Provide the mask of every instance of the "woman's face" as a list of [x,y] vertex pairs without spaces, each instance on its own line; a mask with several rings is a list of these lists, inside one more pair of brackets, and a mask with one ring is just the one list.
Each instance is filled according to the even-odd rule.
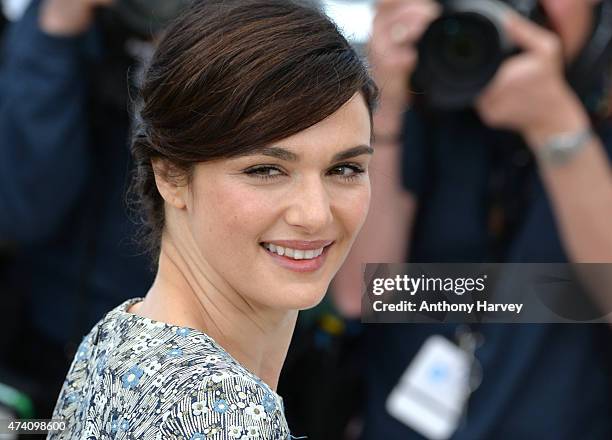
[[371,155],[369,114],[362,94],[357,94],[333,115],[308,129],[268,146],[266,150],[246,156],[198,164],[190,184],[185,210],[192,240],[197,250],[199,270],[212,279],[222,280],[223,285],[218,288],[234,290],[252,304],[279,309],[302,309],[314,306],[322,299],[331,280],[342,264],[366,217],[370,200],[370,182],[367,170]]

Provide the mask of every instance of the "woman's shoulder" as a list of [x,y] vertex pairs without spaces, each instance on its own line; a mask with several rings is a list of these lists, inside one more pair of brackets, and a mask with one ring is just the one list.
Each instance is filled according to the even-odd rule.
[[210,337],[204,333],[191,328],[178,326],[154,320],[127,312],[128,308],[139,299],[136,298],[125,302],[108,313],[92,330],[84,339],[81,351],[87,351],[87,357],[84,352],[79,358],[90,360],[94,357],[103,358],[104,364],[110,371],[122,374],[131,371],[135,377],[144,379],[146,375],[158,377],[165,376],[164,382],[176,382],[188,377],[200,380],[217,381],[231,377],[250,376],[248,372],[218,344]]
[[[283,410],[282,399],[261,380],[241,365],[208,336],[192,329],[183,327],[169,327],[169,334],[162,344],[157,346],[156,351],[137,357],[143,365],[135,367],[134,376],[144,380],[143,385],[146,395],[160,395],[159,407],[155,409],[157,416],[150,429],[163,438],[186,438],[192,440],[203,439],[212,437],[222,439],[249,438],[286,439],[289,433]],[[156,367],[150,383],[146,377],[154,363]]]
[[[249,438],[286,439],[289,432],[284,416],[281,398],[256,376],[243,367],[210,337],[194,329],[174,326],[121,312],[130,305],[112,310],[83,340],[66,380],[56,408],[58,418],[68,418],[76,422],[69,430],[78,436],[95,429],[94,435],[114,435],[120,430],[130,431],[134,434],[145,433],[145,438],[186,438],[192,440],[214,436],[219,439]],[[101,423],[87,426],[87,420],[98,419]]]
[[213,437],[222,439],[247,438],[285,439],[289,433],[284,414],[282,399],[259,378],[241,365],[210,337],[193,329],[182,327],[173,327],[168,330],[174,335],[156,355],[157,359],[166,359],[162,363],[157,375],[157,385],[164,388],[164,395],[172,397],[166,401],[158,425],[153,428],[157,432],[161,432],[163,438],[175,436],[196,440]]

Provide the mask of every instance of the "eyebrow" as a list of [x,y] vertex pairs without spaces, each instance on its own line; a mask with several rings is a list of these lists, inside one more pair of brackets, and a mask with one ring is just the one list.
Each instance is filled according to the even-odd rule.
[[[299,161],[299,155],[284,148],[280,147],[263,147],[247,154],[250,155],[254,155],[259,154],[277,158],[282,160],[294,162]],[[332,162],[345,160],[365,154],[373,155],[374,149],[367,145],[360,145],[355,147],[345,150],[334,155]]]

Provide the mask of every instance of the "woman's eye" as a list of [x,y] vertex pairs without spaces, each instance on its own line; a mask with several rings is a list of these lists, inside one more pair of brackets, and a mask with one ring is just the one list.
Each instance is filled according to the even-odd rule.
[[245,174],[264,180],[274,179],[282,175],[282,171],[275,167],[269,166],[258,166],[244,171]]
[[365,171],[362,167],[356,164],[341,164],[343,165],[338,165],[332,168],[331,172],[336,175],[337,175],[343,179],[350,181],[359,179],[364,175]]
[[[340,178],[345,181],[351,181],[359,179],[365,174],[365,170],[360,166],[356,164],[342,164],[334,167],[329,171],[329,173]],[[278,168],[273,166],[257,166],[244,171],[245,174],[263,180],[269,180],[278,178],[284,175],[284,172]]]

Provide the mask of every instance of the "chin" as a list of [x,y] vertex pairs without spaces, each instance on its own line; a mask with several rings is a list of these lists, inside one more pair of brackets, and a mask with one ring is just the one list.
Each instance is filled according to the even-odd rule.
[[307,310],[315,307],[319,305],[325,296],[325,292],[321,293],[323,294],[318,295],[315,297],[310,298],[310,301],[305,302],[301,304],[299,308],[296,309],[301,310]]
[[294,289],[277,297],[280,300],[274,303],[273,307],[280,307],[286,310],[305,310],[310,309],[318,305],[323,299],[327,291],[327,285],[323,288],[318,288],[304,289],[305,285],[300,289]]

